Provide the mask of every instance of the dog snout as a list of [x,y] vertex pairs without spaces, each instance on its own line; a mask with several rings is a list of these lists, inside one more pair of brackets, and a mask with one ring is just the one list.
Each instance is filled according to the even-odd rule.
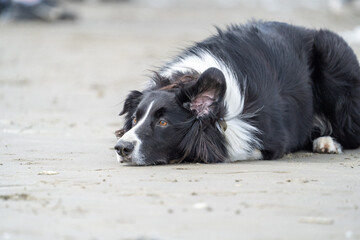
[[128,156],[133,152],[134,148],[134,144],[130,142],[124,141],[119,141],[114,147],[118,154],[123,157],[127,157]]

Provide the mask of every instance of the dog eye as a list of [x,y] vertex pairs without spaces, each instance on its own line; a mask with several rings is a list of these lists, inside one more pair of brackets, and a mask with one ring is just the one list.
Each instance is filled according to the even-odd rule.
[[137,122],[137,118],[135,117],[133,117],[132,122],[132,123],[134,126]]
[[166,126],[169,124],[164,120],[160,120],[159,123],[160,126]]

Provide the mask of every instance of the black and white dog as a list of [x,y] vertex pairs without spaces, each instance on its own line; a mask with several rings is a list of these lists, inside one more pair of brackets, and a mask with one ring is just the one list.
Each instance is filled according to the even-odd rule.
[[277,22],[254,22],[243,25],[229,26],[226,31],[218,30],[218,34],[196,44],[185,51],[154,74],[151,84],[145,91],[133,91],[127,96],[121,115],[125,114],[124,128],[116,132],[118,139],[115,147],[119,161],[139,165],[145,165],[190,162],[218,163],[249,159],[277,159],[288,153],[303,149],[312,149],[316,152],[325,153],[341,153],[343,148],[353,149],[360,146],[360,68],[355,54],[343,39],[334,33],[326,30],[313,30]]

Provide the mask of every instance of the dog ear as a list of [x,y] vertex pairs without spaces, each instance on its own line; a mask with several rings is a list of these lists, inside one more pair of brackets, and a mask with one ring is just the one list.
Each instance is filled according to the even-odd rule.
[[[183,102],[183,106],[188,109],[195,113],[196,116],[199,117],[207,116],[210,114],[217,115],[219,106],[223,103],[223,101],[226,89],[226,83],[224,74],[220,70],[216,68],[209,68],[201,74],[195,84],[189,87],[182,90],[182,94]],[[183,98],[187,98],[186,100]]]
[[142,95],[143,95],[141,92],[137,91],[132,91],[127,97],[124,103],[123,108],[119,115],[122,115],[126,113],[130,112],[134,109],[136,109],[137,105],[140,103]]
[[[138,91],[132,91],[127,97],[124,103],[123,109],[120,113],[119,115],[123,115],[126,114],[124,123],[123,132],[124,133],[130,129],[131,129],[132,124],[132,120],[131,118],[140,102],[142,98],[142,93]],[[116,134],[118,138],[121,134]]]
[[117,139],[120,139],[125,133],[126,132],[125,129],[121,129],[114,132],[114,133]]

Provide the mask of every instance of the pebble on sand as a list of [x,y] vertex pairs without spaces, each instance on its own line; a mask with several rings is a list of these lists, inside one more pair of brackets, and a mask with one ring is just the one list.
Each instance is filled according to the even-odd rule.
[[37,174],[39,175],[55,175],[60,174],[58,172],[49,170],[50,171],[42,171]]

